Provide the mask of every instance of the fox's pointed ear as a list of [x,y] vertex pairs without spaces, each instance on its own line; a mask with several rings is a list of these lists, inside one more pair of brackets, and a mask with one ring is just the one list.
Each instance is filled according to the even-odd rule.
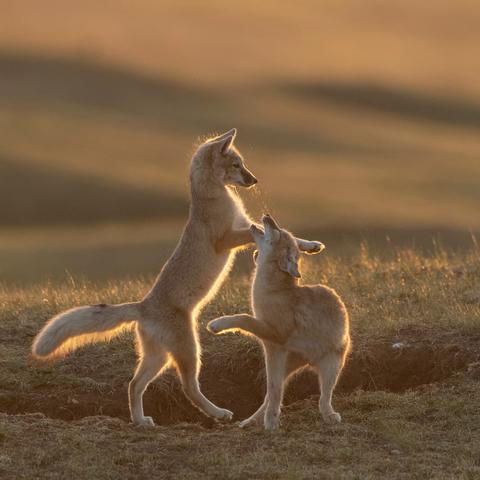
[[232,145],[237,133],[237,131],[235,128],[221,135],[209,143],[220,151],[224,156]]
[[301,278],[301,275],[299,269],[298,263],[297,261],[293,259],[288,257],[284,257],[278,261],[279,268],[290,275],[295,278]]
[[226,139],[228,137],[233,137],[234,140],[237,134],[237,130],[236,128],[232,128],[232,129],[218,136],[216,140]]
[[301,252],[311,255],[317,254],[321,252],[325,249],[325,245],[322,243],[318,241],[310,241],[297,238],[296,240],[297,244],[298,247]]

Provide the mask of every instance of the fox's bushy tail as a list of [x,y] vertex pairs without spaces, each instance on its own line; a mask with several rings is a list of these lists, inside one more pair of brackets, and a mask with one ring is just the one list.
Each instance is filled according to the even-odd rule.
[[141,315],[139,302],[114,305],[107,305],[103,304],[91,306],[84,306],[71,309],[61,313],[49,320],[36,337],[32,346],[32,356],[39,360],[53,360],[64,356],[83,345],[108,340],[117,335],[122,331],[133,326],[133,322],[139,319]]

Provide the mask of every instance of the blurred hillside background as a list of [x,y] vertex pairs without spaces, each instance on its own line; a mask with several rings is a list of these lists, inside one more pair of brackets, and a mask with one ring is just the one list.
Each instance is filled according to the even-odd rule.
[[49,279],[59,282],[80,274],[93,280],[157,272],[175,244],[188,212],[187,171],[194,144],[204,135],[238,127],[238,145],[260,182],[258,189],[243,194],[256,217],[266,208],[295,232],[325,240],[331,252],[343,252],[363,239],[381,247],[387,240],[431,247],[433,238],[458,249],[471,245],[471,233],[480,229],[480,3],[476,0],[438,1],[388,0],[261,2],[114,0],[53,1],[0,0],[0,280],[18,284]]

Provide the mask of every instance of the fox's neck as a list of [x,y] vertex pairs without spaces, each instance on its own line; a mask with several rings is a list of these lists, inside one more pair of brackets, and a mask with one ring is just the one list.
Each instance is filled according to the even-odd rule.
[[237,193],[229,187],[221,185],[214,181],[211,180],[198,184],[198,182],[191,182],[191,193],[190,216],[194,218],[205,219],[209,224],[211,221],[224,223],[228,219],[232,219],[236,216],[236,212],[244,213],[243,202]]
[[197,199],[210,199],[221,198],[228,194],[226,187],[207,175],[202,175],[197,173],[197,175],[191,176],[190,185],[190,189],[192,201],[194,201]]
[[288,274],[280,270],[277,263],[274,260],[269,262],[258,263],[253,283],[253,294],[261,294],[265,292],[292,290],[295,288],[299,281]]

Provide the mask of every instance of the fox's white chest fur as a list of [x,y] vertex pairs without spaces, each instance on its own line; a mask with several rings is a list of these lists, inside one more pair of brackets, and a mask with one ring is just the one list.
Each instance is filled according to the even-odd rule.
[[252,223],[246,212],[245,207],[239,196],[231,192],[228,193],[230,197],[232,205],[232,223],[231,228],[236,229],[247,228]]
[[[204,305],[215,295],[227,276],[233,264],[235,256],[235,250],[219,252],[216,250],[215,245],[212,245],[210,259],[210,268],[206,269],[202,284],[198,291],[199,295],[195,303],[199,303],[198,308]],[[234,230],[248,227],[251,222],[247,215],[242,201],[239,196],[227,189],[228,195],[228,201],[224,203],[225,211],[223,217],[225,223],[218,229],[224,234],[230,230]],[[220,241],[220,238],[215,239]]]

